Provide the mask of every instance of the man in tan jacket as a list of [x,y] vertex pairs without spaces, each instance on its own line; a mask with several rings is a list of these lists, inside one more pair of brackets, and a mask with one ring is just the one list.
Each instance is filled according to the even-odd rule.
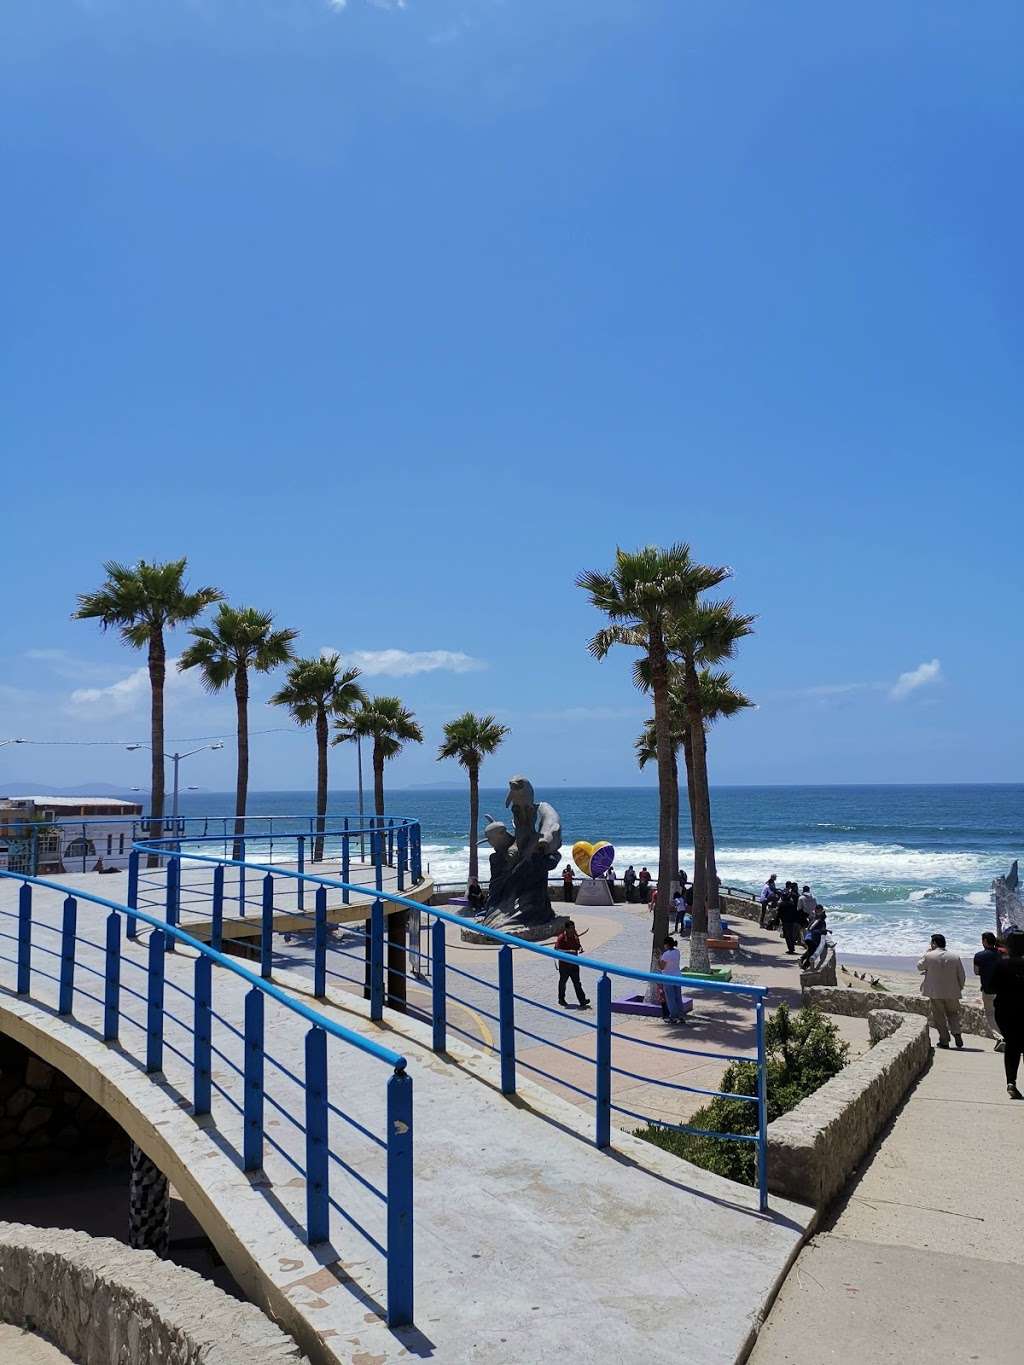
[[951,1033],[958,1049],[964,1047],[960,1027],[960,1000],[965,981],[965,972],[960,956],[947,950],[945,936],[937,933],[932,935],[930,948],[918,962],[918,969],[923,975],[920,991],[930,1000],[934,1025],[939,1033],[938,1047],[948,1049]]

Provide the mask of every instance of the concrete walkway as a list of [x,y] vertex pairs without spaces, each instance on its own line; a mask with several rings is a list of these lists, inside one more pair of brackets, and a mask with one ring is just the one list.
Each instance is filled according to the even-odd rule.
[[0,1323],[0,1362],[4,1365],[65,1365],[71,1365],[70,1359],[46,1340],[15,1325]]
[[1024,1149],[1024,1104],[1006,1097],[1001,1054],[994,1053],[989,1039],[966,1037],[964,1051],[935,1051],[932,1068],[924,1075],[824,1229],[809,1242],[795,1263],[752,1353],[750,1365],[817,1365],[854,1359],[884,1365],[942,1360],[943,1365],[1018,1365],[1024,1356],[1019,1314],[1024,1275],[1024,1195],[1019,1162]]

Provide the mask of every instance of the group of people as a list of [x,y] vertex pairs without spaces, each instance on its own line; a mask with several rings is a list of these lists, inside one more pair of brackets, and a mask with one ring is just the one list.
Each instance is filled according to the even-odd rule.
[[[973,958],[974,975],[978,976],[986,1021],[996,1050],[1003,1053],[1007,1093],[1014,1101],[1024,1098],[1017,1086],[1018,1073],[1024,1049],[1024,932],[1013,930],[1006,936],[1005,951],[1001,951],[995,934],[987,932],[982,935],[982,948]],[[918,971],[922,973],[921,991],[930,1002],[933,1023],[939,1034],[938,1048],[949,1049],[951,1040],[959,1050],[964,1046],[961,1028],[961,999],[967,976],[959,954],[948,951],[944,934],[934,933],[929,948],[918,962]]]
[[796,881],[787,881],[781,891],[777,885],[777,874],[772,873],[767,879],[759,896],[760,905],[759,926],[771,929],[779,927],[786,943],[787,955],[797,955],[797,942],[802,942],[804,949],[799,961],[800,969],[806,969],[814,959],[828,930],[826,909],[816,899],[807,883],[800,887]]

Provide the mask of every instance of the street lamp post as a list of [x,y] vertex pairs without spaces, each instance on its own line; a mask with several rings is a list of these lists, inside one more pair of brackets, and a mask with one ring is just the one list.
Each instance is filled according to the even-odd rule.
[[[164,757],[173,763],[172,823],[177,824],[179,804],[179,765],[181,760],[206,750],[220,750],[224,748],[224,743],[219,741],[212,744],[204,745],[184,753],[165,754]],[[137,751],[151,746],[139,743],[126,746],[128,751]]]

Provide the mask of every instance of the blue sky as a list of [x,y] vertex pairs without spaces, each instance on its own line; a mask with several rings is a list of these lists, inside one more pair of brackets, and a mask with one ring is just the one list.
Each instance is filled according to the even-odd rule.
[[[430,743],[395,764],[395,783],[458,778],[433,760],[441,722],[465,708],[496,711],[514,730],[489,779],[523,768],[542,782],[634,783],[631,743],[644,714],[624,655],[596,665],[583,648],[598,619],[572,581],[579,568],[609,566],[616,546],[687,539],[701,558],[734,566],[737,603],[760,618],[734,672],[760,709],[715,731],[710,757],[717,782],[1020,780],[1024,747],[1020,702],[1021,175],[1023,11],[1018,3],[686,3],[652,0],[52,0],[46,5],[0,6],[0,151],[5,192],[2,393],[7,590],[0,634],[0,735],[50,739],[146,738],[144,659],[70,616],[76,593],[99,585],[102,560],[189,556],[192,576],[301,630],[304,648],[360,652],[373,691],[398,691],[421,717]],[[0,749],[0,789],[16,779],[139,781],[140,757],[112,746]],[[278,732],[253,738],[253,786],[298,787],[312,780],[311,737]],[[169,696],[168,741],[232,729],[232,706],[176,679]],[[195,758],[189,780],[227,789],[234,765],[229,751]],[[284,726],[257,684],[252,730]],[[351,785],[350,757],[335,751],[334,786]]]

